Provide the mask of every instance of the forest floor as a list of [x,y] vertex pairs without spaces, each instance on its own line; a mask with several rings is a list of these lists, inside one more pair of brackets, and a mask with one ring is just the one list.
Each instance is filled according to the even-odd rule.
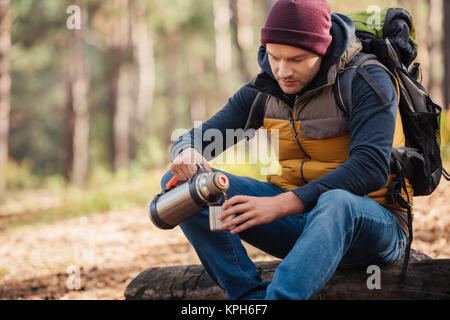
[[[11,228],[1,228],[2,218],[0,213],[0,299],[124,299],[124,291],[129,282],[141,272],[149,267],[200,263],[193,249],[178,228],[171,230],[161,230],[153,226],[148,217],[147,208],[143,207],[125,211],[114,211],[88,215],[45,224],[32,224]],[[450,188],[447,182],[443,181],[431,197],[415,198],[414,233],[413,249],[423,252],[433,258],[450,258]],[[274,258],[246,244],[245,245],[252,260],[270,260]]]

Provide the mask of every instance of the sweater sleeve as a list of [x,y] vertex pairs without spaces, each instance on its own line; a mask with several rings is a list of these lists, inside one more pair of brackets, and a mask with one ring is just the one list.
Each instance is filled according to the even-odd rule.
[[298,188],[292,190],[302,201],[306,211],[310,211],[315,205],[319,196],[326,191],[334,189],[342,189],[361,196],[380,189],[387,183],[389,172],[389,164],[395,128],[398,103],[397,93],[393,82],[388,73],[379,66],[370,65],[364,68],[382,89],[390,101],[384,105],[375,92],[360,75],[356,74],[352,84],[352,96],[353,108],[350,116],[349,127],[350,136],[349,159],[331,172]]
[[[229,99],[226,105],[213,116],[199,126],[195,127],[188,132],[178,138],[172,146],[171,151],[171,162],[183,150],[190,147],[196,148],[208,161],[213,159],[229,147],[240,141],[245,136],[242,134],[236,134],[235,130],[244,128],[252,105],[257,93],[244,85]],[[233,129],[228,131],[228,139],[227,136],[227,129]],[[229,135],[232,131],[234,136]]]

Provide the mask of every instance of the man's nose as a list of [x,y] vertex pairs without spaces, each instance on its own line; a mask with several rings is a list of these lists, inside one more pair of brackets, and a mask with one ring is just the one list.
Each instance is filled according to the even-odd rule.
[[293,75],[293,71],[291,67],[290,67],[288,63],[281,61],[279,65],[278,74],[279,78],[284,79],[288,78]]

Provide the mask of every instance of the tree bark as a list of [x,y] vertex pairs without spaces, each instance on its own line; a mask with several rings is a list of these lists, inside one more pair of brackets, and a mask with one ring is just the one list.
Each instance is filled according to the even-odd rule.
[[9,4],[9,0],[0,0],[0,201],[6,188],[6,174],[8,159],[8,143],[10,114],[10,96],[11,84],[10,69],[9,54],[11,43],[10,28],[11,22],[8,14]]
[[[398,285],[398,277],[403,263],[402,259],[391,265],[381,268],[380,281],[380,289],[369,289],[367,284],[373,272],[368,273],[364,270],[339,268],[330,280],[315,298],[331,300],[338,299],[450,299],[450,259],[438,259],[434,260],[423,254],[412,250],[406,280],[406,284],[403,288]],[[221,300],[226,298],[223,290],[214,283],[201,265],[189,265],[187,266],[180,266],[153,268],[144,271],[129,283],[125,291],[125,299],[156,300],[182,299],[187,300]],[[261,261],[254,263],[263,280],[271,280],[280,260],[273,261]]]
[[230,27],[230,21],[231,17],[229,0],[213,0],[214,16],[215,35],[216,53],[216,69],[219,75],[222,75],[226,73],[231,69],[232,63],[232,57]]
[[[168,123],[166,123],[164,137],[166,145],[170,145],[174,142],[171,139],[172,132],[175,127],[175,121],[174,116],[178,110],[181,93],[180,86],[180,69],[180,58],[181,54],[180,45],[181,40],[179,31],[175,28],[169,28],[165,30],[165,37],[164,41],[165,49],[165,68],[167,83],[166,81],[165,95],[168,101],[167,110],[172,116],[168,118]],[[192,84],[195,81],[191,81]]]
[[113,95],[114,99],[112,124],[113,130],[114,152],[113,167],[115,171],[128,165],[130,154],[130,123],[131,103],[129,94],[131,79],[130,75],[131,71],[130,67],[126,64],[120,64],[114,78],[112,79],[113,83]]
[[130,138],[129,124],[130,120],[130,84],[131,86],[130,68],[127,64],[130,53],[131,44],[130,29],[129,0],[115,0],[114,4],[116,11],[116,15],[114,21],[111,25],[111,34],[109,46],[110,48],[110,60],[112,68],[111,85],[111,92],[112,104],[111,116],[113,159],[112,158],[114,172],[119,169],[128,165],[130,148],[129,142]]
[[137,72],[137,88],[135,93],[133,104],[134,102],[133,115],[131,118],[130,147],[129,153],[132,160],[137,156],[138,150],[143,144],[149,135],[148,116],[152,106],[155,92],[156,77],[154,51],[154,44],[153,35],[149,32],[147,23],[148,9],[146,4],[139,2],[130,2],[131,8],[131,33],[134,58],[136,62]]
[[83,9],[82,14],[82,25],[81,29],[70,30],[69,44],[68,44],[70,60],[69,67],[68,95],[67,114],[67,134],[68,138],[67,151],[67,160],[66,176],[69,181],[77,185],[82,185],[85,181],[87,177],[89,157],[89,111],[87,99],[87,95],[89,84],[87,68],[87,61],[85,57],[83,40],[85,32],[87,16],[87,12]]
[[147,8],[141,6],[137,3],[133,3],[133,18],[131,23],[133,44],[134,53],[138,68],[138,84],[137,99],[135,113],[135,121],[140,125],[145,125],[147,120],[147,116],[153,102],[155,87],[156,76],[155,72],[154,45],[153,37],[148,30],[146,19],[148,13]]
[[189,83],[190,87],[190,114],[191,122],[193,123],[197,121],[204,121],[207,119],[207,115],[206,98],[204,85],[205,73],[205,66],[202,57],[194,56],[190,59],[189,68],[190,79],[199,79],[199,81],[194,82],[192,81]]
[[245,49],[249,48],[252,44],[252,40],[251,17],[251,12],[252,0],[232,0],[231,5],[232,15],[231,24],[234,30],[234,35],[233,39],[237,49],[238,55],[238,64],[241,77],[243,82],[248,82],[250,79],[250,73],[248,69],[246,60]]
[[427,0],[428,8],[428,15],[426,27],[427,30],[426,35],[426,43],[428,55],[428,74],[427,89],[431,96],[438,97],[442,97],[440,90],[440,79],[436,79],[436,65],[441,64],[441,55],[440,44],[442,37],[441,23],[442,19],[442,0]]
[[444,105],[447,110],[450,108],[450,18],[449,20],[450,14],[450,1],[443,1],[443,12],[444,12],[443,16],[447,18],[443,19],[444,42],[443,40],[443,54],[445,61],[444,60],[445,66],[445,71],[443,87],[444,91]]

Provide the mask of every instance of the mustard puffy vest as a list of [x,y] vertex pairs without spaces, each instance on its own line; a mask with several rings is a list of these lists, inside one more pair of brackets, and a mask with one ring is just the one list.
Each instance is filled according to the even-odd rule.
[[[349,158],[350,134],[348,130],[348,119],[337,105],[333,88],[337,75],[345,69],[346,64],[352,60],[362,49],[362,45],[358,38],[354,37],[352,42],[335,64],[331,66],[327,72],[327,84],[315,89],[308,91],[302,95],[297,97],[293,108],[276,97],[271,96],[267,99],[263,121],[263,127],[267,130],[270,138],[272,129],[278,130],[279,140],[279,153],[277,157],[281,167],[281,175],[267,175],[268,182],[286,190],[291,190],[323,176],[337,168]],[[367,195],[387,208],[406,211],[397,204],[392,205],[388,204],[385,198],[390,183],[393,178],[391,174],[386,185],[381,189]],[[397,108],[396,127],[393,142],[393,147],[405,145],[405,140],[400,113]],[[375,64],[380,66],[390,73],[378,60],[368,60],[361,65]],[[412,203],[413,195],[413,189],[407,180],[407,189]],[[400,97],[397,81],[392,77],[397,89],[398,96]],[[294,139],[296,130],[299,143]],[[254,83],[255,77],[249,84]]]

